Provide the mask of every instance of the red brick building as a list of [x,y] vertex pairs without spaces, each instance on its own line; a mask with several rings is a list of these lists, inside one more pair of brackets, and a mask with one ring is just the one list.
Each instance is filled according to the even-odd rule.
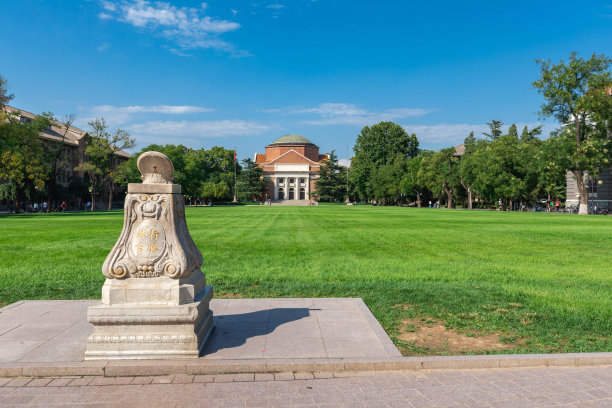
[[263,168],[264,176],[269,179],[267,190],[267,198],[275,200],[308,200],[314,197],[315,183],[322,161],[328,158],[327,154],[319,155],[319,147],[306,138],[295,133],[282,136],[265,147],[267,153],[263,154],[255,153],[254,161]]

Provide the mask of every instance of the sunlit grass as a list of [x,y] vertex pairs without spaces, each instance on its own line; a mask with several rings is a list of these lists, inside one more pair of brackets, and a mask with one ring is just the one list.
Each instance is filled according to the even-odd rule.
[[[191,234],[204,256],[204,270],[217,295],[239,295],[243,297],[362,297],[393,339],[403,318],[418,316],[436,317],[459,331],[497,332],[511,343],[521,338],[513,352],[553,352],[612,351],[612,217],[533,213],[519,213],[359,206],[281,207],[237,207],[187,208],[187,220]],[[122,229],[122,212],[90,214],[67,214],[0,217],[0,302],[6,304],[23,299],[66,299],[99,298],[102,282],[101,265]],[[405,352],[411,345],[399,344]]]

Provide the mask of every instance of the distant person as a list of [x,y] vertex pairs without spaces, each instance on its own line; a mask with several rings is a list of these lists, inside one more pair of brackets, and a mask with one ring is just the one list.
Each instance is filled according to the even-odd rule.
[[33,208],[35,213],[38,213],[39,211],[39,204],[36,202],[35,201]]
[[555,207],[556,211],[558,211],[560,206],[560,201],[558,198],[555,202]]
[[429,200],[429,208],[432,208],[432,202],[433,201]]
[[42,211],[46,213],[48,208],[48,204],[45,200],[42,204]]
[[67,207],[67,203],[64,201],[62,201],[61,206],[61,211],[62,213],[65,212],[65,211]]

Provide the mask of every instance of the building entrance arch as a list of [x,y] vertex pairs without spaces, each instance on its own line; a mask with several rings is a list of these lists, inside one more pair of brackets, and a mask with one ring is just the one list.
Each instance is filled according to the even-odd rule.
[[284,190],[283,188],[279,188],[278,193],[278,198],[279,200],[283,200],[285,199],[284,194]]
[[295,192],[294,188],[290,188],[289,191],[289,195],[288,199],[291,200],[295,199]]
[[305,190],[304,188],[300,188],[299,193],[299,198],[300,200],[304,200],[305,198]]

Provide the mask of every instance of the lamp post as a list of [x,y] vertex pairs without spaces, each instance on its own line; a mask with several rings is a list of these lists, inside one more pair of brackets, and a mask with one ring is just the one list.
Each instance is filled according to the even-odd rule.
[[237,175],[236,173],[237,169],[236,152],[236,148],[235,146],[234,155],[234,178],[235,180],[233,201],[232,202],[236,203],[237,201]]

